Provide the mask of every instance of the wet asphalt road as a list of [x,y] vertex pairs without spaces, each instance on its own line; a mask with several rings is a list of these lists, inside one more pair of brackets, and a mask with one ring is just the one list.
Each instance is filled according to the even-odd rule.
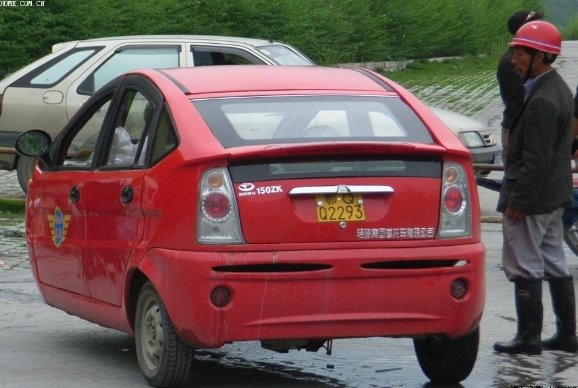
[[[23,267],[0,272],[0,371],[0,386],[9,388],[32,387],[86,387],[141,387],[146,385],[137,366],[133,339],[127,335],[87,322],[45,305],[42,301],[29,270]],[[281,354],[261,349],[257,342],[235,343],[214,351],[200,351],[197,358],[198,387],[428,387],[428,381],[421,371],[414,355],[412,341],[408,339],[372,338],[334,341],[332,356],[327,356],[324,352],[312,353],[297,351]],[[496,340],[510,340],[514,333],[516,325],[513,307],[513,287],[504,277],[500,266],[501,226],[496,223],[484,223],[482,237],[487,249],[486,273],[487,291],[486,307],[481,325],[481,342],[477,363],[470,377],[462,383],[463,387],[558,386],[578,386],[578,357],[573,354],[550,351],[538,356],[514,356],[500,355],[493,352],[492,345]],[[544,338],[550,336],[555,329],[548,289],[544,286]],[[578,257],[567,251],[574,277],[578,280]]]
[[[43,303],[34,283],[27,259],[22,223],[0,219],[0,367],[0,386],[8,388],[33,387],[85,387],[121,387],[126,388],[146,386],[138,368],[132,338],[122,333],[101,327],[68,315]],[[333,355],[295,351],[283,355],[264,350],[256,342],[236,343],[214,351],[200,351],[197,358],[198,387],[430,387],[415,358],[411,339],[372,338],[334,341]],[[477,363],[471,375],[459,387],[578,386],[578,356],[563,352],[545,352],[539,356],[510,356],[493,353],[493,342],[512,339],[516,326],[513,302],[513,287],[504,277],[500,266],[501,228],[499,223],[482,223],[482,238],[487,249],[486,262],[487,300],[481,327],[481,340]],[[577,81],[578,42],[565,42],[566,55],[558,62],[561,73],[574,91]],[[14,174],[0,171],[0,197],[21,197]],[[496,194],[480,187],[481,210],[486,219],[495,216]],[[544,286],[544,338],[550,336],[555,329],[548,289]],[[499,103],[495,103],[476,116],[494,124]],[[578,280],[578,258],[567,249],[567,255],[574,277]]]

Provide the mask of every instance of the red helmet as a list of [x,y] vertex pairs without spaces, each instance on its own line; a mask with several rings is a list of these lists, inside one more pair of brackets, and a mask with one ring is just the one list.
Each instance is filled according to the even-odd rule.
[[523,46],[535,49],[544,52],[559,55],[561,51],[561,35],[558,29],[552,24],[548,22],[540,20],[535,20],[522,25],[513,38],[509,45],[512,46]]

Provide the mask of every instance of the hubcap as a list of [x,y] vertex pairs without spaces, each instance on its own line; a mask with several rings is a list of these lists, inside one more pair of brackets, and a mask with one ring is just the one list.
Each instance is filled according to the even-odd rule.
[[162,358],[163,344],[163,331],[162,322],[159,305],[155,301],[151,301],[148,305],[142,321],[141,322],[141,336],[140,340],[141,344],[143,359],[150,370],[156,370],[159,366]]

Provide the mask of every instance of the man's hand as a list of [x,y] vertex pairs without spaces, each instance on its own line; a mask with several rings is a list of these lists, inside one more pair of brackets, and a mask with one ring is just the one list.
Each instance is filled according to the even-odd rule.
[[508,207],[507,206],[505,214],[507,218],[514,220],[520,220],[524,218],[526,216],[525,215],[522,211]]

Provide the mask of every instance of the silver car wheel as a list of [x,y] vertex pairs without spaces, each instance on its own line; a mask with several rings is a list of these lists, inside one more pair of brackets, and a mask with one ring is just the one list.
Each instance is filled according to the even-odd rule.
[[149,298],[145,303],[146,307],[144,308],[145,312],[144,318],[141,323],[141,332],[142,334],[139,339],[143,350],[143,360],[149,369],[156,370],[159,366],[162,358],[163,348],[163,332],[162,321],[160,312],[160,308],[156,300]]
[[135,322],[135,336],[136,354],[140,368],[149,385],[156,387],[169,387],[178,386],[192,379],[193,375],[193,370],[194,349],[180,339],[175,330],[166,309],[160,296],[150,282],[146,282],[140,290],[136,307]]

